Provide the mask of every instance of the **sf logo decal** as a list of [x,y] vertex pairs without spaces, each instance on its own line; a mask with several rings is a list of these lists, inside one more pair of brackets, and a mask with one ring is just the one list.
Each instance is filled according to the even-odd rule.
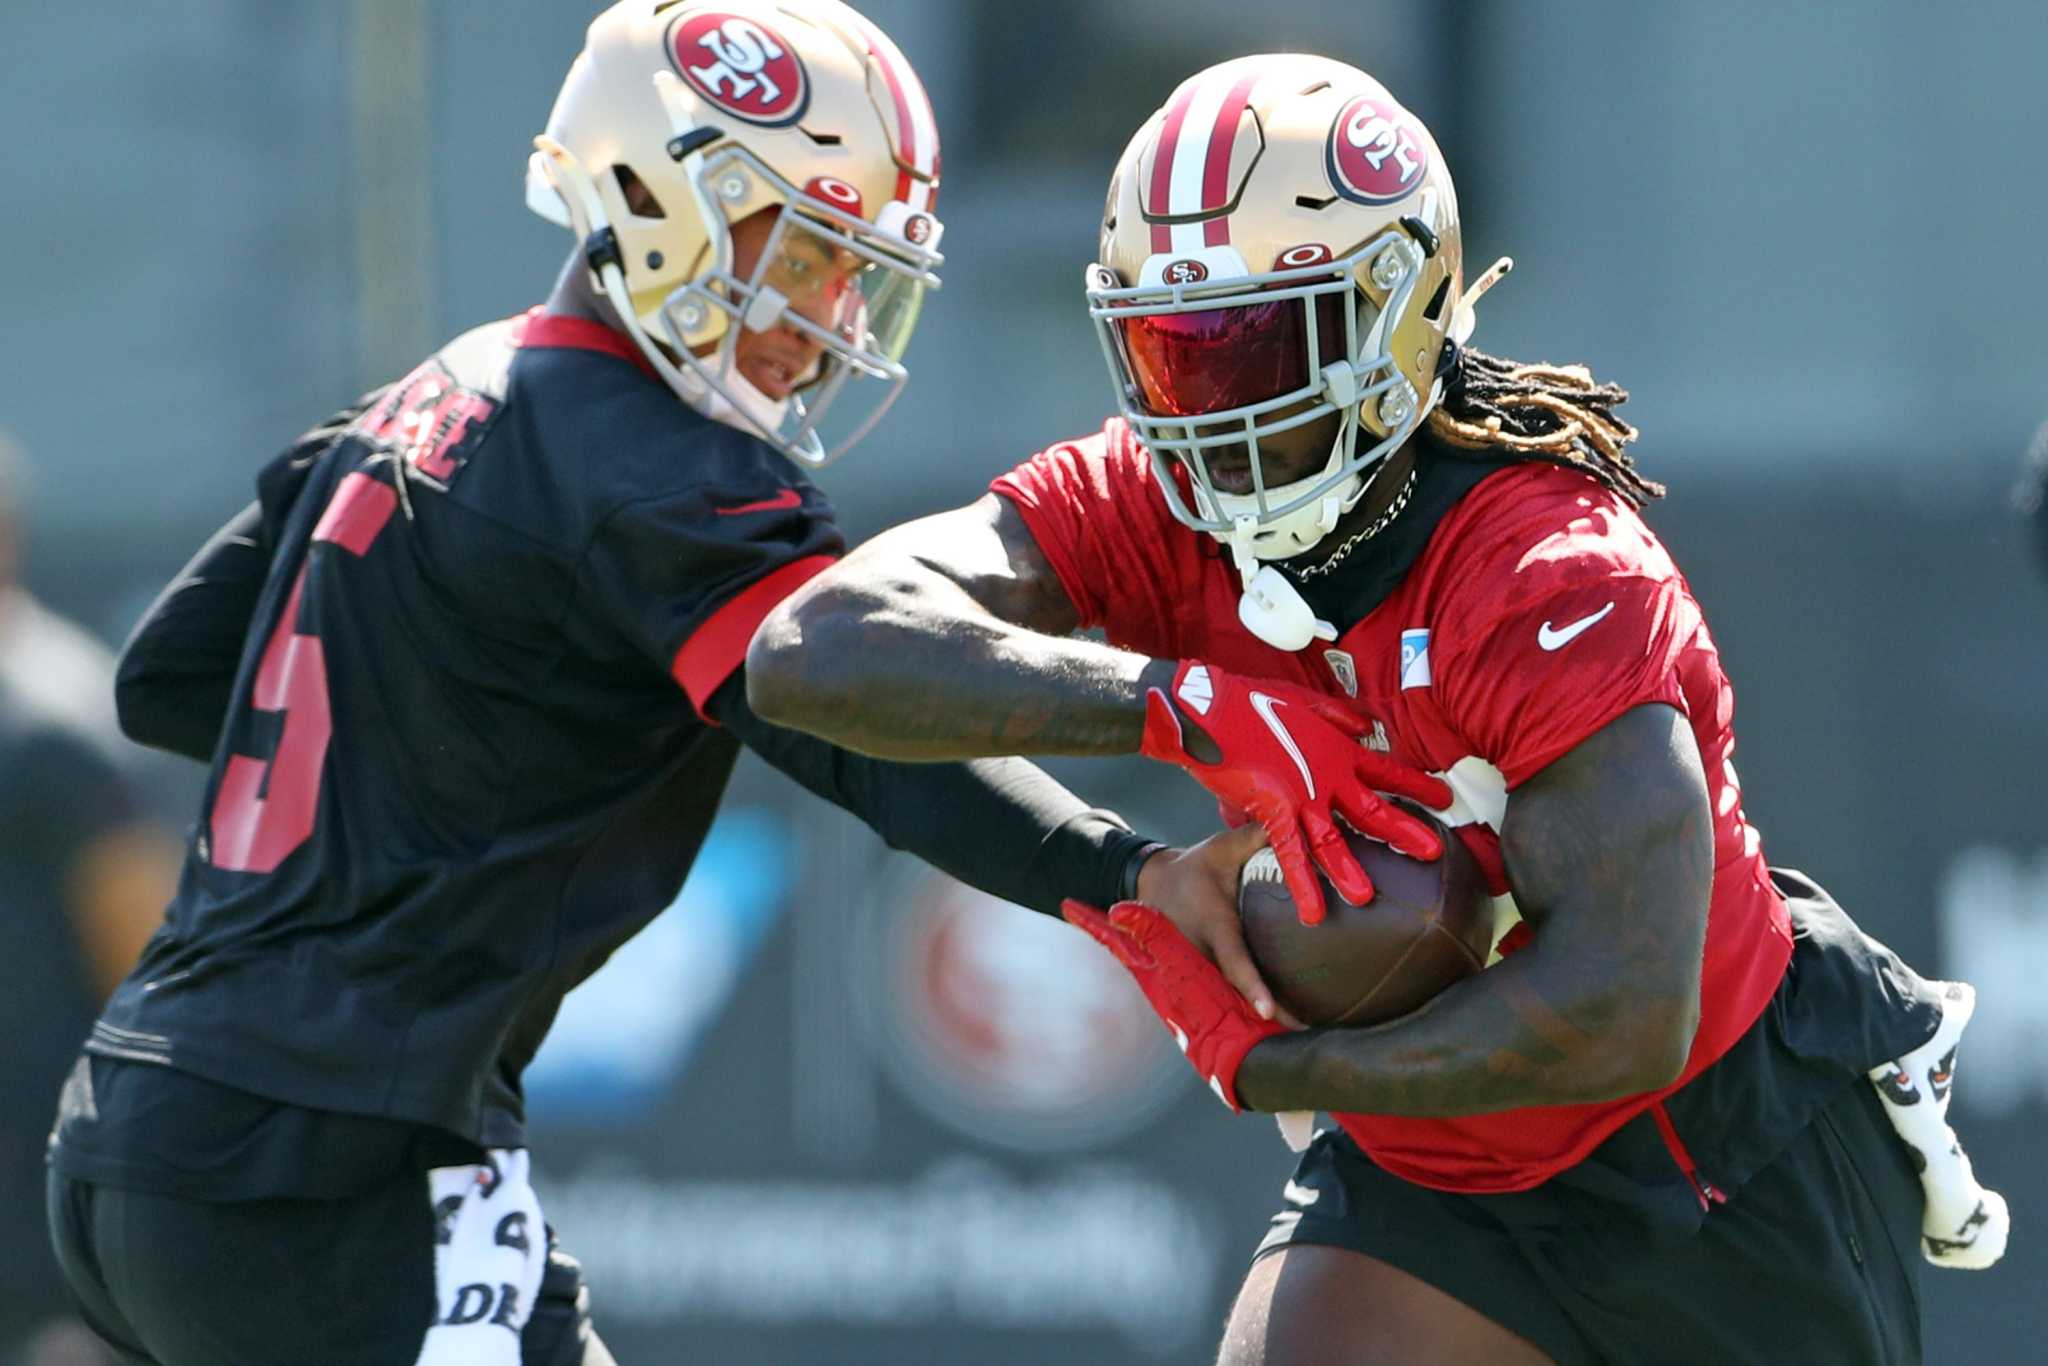
[[1390,100],[1373,100],[1360,96],[1349,101],[1339,112],[1333,124],[1326,149],[1326,168],[1334,188],[1347,199],[1367,203],[1388,203],[1407,195],[1420,185],[1428,165],[1429,148],[1412,116]]
[[805,69],[785,40],[755,20],[722,12],[698,13],[679,22],[670,39],[671,57],[677,68],[695,89],[722,110],[755,123],[777,125],[792,122],[803,114],[808,92]]
[[1405,185],[1420,172],[1416,143],[1404,131],[1367,104],[1359,108],[1345,127],[1345,137],[1350,146],[1357,149],[1370,168],[1377,173],[1383,166],[1390,155],[1398,165],[1398,181]]

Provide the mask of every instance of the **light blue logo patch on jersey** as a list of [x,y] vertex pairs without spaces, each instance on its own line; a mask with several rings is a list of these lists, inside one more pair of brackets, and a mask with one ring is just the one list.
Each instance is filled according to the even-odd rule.
[[1399,688],[1403,690],[1429,687],[1432,681],[1428,650],[1430,633],[1427,629],[1417,628],[1403,631],[1400,638]]

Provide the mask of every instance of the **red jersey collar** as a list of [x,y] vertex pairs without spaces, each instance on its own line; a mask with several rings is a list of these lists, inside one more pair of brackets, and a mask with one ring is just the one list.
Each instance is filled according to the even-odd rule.
[[623,333],[594,320],[566,315],[547,313],[538,305],[526,312],[515,326],[512,344],[518,348],[553,348],[586,350],[611,355],[631,362],[650,378],[659,379],[659,375],[633,341]]

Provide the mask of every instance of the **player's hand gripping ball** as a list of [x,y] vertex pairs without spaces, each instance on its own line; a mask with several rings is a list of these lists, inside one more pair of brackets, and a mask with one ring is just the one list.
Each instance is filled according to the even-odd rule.
[[1443,856],[1423,863],[1355,832],[1345,831],[1347,845],[1370,879],[1376,895],[1363,907],[1346,900],[1326,878],[1322,889],[1329,911],[1320,925],[1302,925],[1290,888],[1270,850],[1258,852],[1245,866],[1239,888],[1239,911],[1248,948],[1279,1004],[1305,1024],[1358,1026],[1382,1023],[1413,1011],[1450,985],[1482,969],[1490,948],[1494,922],[1492,903],[1480,867],[1461,841],[1431,821],[1442,836]]
[[1062,906],[1063,917],[1095,939],[1127,969],[1190,1063],[1211,1089],[1234,1112],[1242,1109],[1235,1087],[1236,1070],[1251,1047],[1282,1030],[1284,1026],[1261,1018],[1206,956],[1159,909],[1134,901],[1117,902],[1108,912],[1070,898]]
[[1183,768],[1230,809],[1243,812],[1263,825],[1304,924],[1319,922],[1325,913],[1322,887],[1333,886],[1355,905],[1370,901],[1374,884],[1346,847],[1338,820],[1424,860],[1438,857],[1442,830],[1393,805],[1383,794],[1397,795],[1438,810],[1451,804],[1453,794],[1443,781],[1362,745],[1370,724],[1333,697],[1280,681],[1243,678],[1198,661],[1182,661],[1167,691],[1150,688],[1141,753]]

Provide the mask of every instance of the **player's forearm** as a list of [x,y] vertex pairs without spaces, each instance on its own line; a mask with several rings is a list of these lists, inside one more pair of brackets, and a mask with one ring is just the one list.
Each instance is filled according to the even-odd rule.
[[1512,795],[1502,829],[1502,855],[1518,901],[1536,933],[1528,947],[1442,994],[1421,1012],[1374,1029],[1316,1031],[1264,1041],[1248,1054],[1237,1081],[1241,1097],[1256,1108],[1451,1116],[1541,1105],[1589,1103],[1663,1088],[1682,1072],[1697,1027],[1702,956],[1715,867],[1712,816],[1696,748],[1684,717],[1661,703],[1630,710],[1545,769]]
[[1682,994],[1658,1002],[1633,989],[1559,991],[1545,980],[1542,946],[1535,946],[1452,988],[1416,1014],[1374,1029],[1321,1029],[1277,1036],[1252,1048],[1236,1076],[1239,1095],[1247,1107],[1264,1111],[1309,1110],[1424,1116],[1459,1116],[1535,1106],[1593,1103],[1658,1089],[1674,1081],[1684,1063],[1694,1013]]
[[851,578],[818,585],[776,610],[757,633],[747,658],[749,700],[762,717],[872,756],[904,760],[941,760],[995,755],[1105,755],[1135,752],[1142,738],[1147,688],[1169,684],[1174,665],[1080,639],[1048,635],[999,620],[943,578],[893,575]]

